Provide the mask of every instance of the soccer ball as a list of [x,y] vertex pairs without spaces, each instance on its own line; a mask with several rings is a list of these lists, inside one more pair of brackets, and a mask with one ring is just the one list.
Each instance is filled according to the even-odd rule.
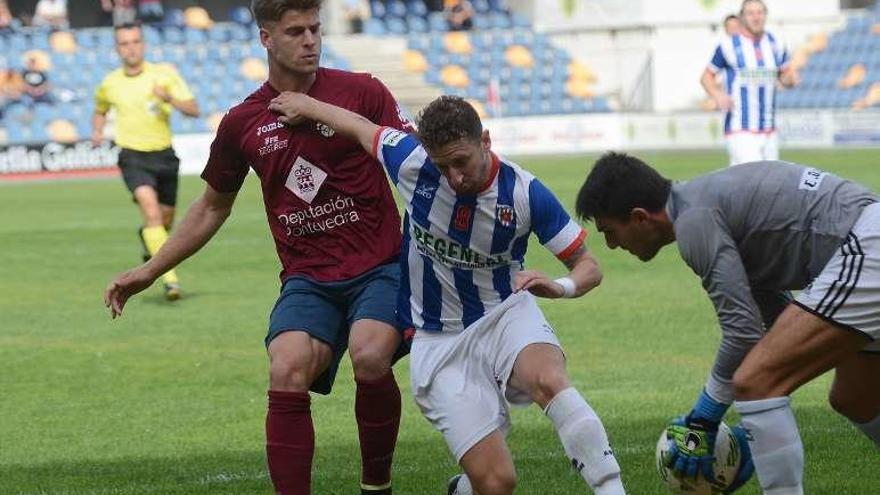
[[698,473],[696,478],[678,478],[673,471],[664,466],[663,458],[668,449],[668,444],[665,427],[661,434],[656,447],[655,463],[660,477],[669,489],[676,493],[694,495],[710,495],[722,493],[725,488],[735,479],[741,466],[742,454],[742,449],[749,447],[741,445],[728,426],[723,421],[719,426],[715,447],[715,458],[714,471],[717,483],[713,485]]

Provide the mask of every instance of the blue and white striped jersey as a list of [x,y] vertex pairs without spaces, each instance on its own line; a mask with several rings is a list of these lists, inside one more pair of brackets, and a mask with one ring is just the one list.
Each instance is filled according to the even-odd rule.
[[402,278],[398,310],[404,322],[419,330],[434,331],[462,331],[512,294],[514,274],[523,269],[529,234],[534,232],[542,244],[560,259],[564,259],[580,246],[587,233],[567,213],[552,193],[535,177],[515,164],[500,160],[493,154],[490,178],[483,190],[475,196],[458,196],[431,161],[415,136],[389,128],[380,128],[374,141],[374,153],[387,170],[405,205],[404,236],[401,254]]
[[788,54],[784,44],[767,31],[759,40],[739,34],[724,38],[717,47],[708,67],[714,73],[724,70],[726,92],[733,100],[733,106],[725,115],[725,133],[745,132],[768,133],[775,131],[776,86],[780,71],[789,63]]

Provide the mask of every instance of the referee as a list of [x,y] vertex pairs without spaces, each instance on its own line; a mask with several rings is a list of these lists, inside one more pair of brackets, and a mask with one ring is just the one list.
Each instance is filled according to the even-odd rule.
[[[178,183],[179,160],[172,149],[170,117],[174,108],[189,117],[199,117],[200,112],[194,96],[181,76],[170,66],[149,63],[144,60],[145,47],[141,27],[137,24],[123,24],[115,28],[115,45],[123,65],[107,75],[96,90],[92,142],[97,147],[103,140],[108,111],[114,107],[116,111],[115,143],[121,148],[118,163],[125,183],[139,207],[143,222],[139,232],[146,258],[156,253],[167,239],[174,217]],[[172,270],[163,275],[165,295],[168,300],[177,300],[181,295],[177,274]]]

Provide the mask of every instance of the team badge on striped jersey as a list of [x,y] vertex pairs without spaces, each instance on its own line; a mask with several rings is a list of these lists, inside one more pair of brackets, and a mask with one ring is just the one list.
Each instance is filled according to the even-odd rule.
[[515,223],[515,212],[513,207],[508,205],[498,204],[496,206],[496,218],[501,225],[506,228],[509,227]]

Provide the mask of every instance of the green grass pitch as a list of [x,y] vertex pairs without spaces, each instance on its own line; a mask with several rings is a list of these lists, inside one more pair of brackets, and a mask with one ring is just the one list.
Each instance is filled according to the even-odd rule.
[[[249,178],[226,225],[209,245],[179,268],[185,299],[167,304],[155,286],[130,302],[123,318],[112,322],[102,303],[102,291],[112,276],[138,262],[137,213],[119,179],[8,185],[0,188],[0,494],[269,494],[270,486],[264,459],[264,425],[267,360],[262,343],[270,310],[278,292],[278,262],[270,239],[256,179]],[[606,275],[600,288],[578,300],[542,301],[542,306],[562,339],[573,381],[602,417],[618,455],[630,494],[666,494],[654,470],[654,445],[666,419],[689,410],[707,374],[720,335],[712,309],[697,280],[670,246],[653,262],[645,265],[624,252],[607,250],[599,234],[587,238]],[[825,376],[795,393],[794,406],[806,450],[806,493],[867,495],[880,492],[877,449],[826,404],[830,376]],[[317,441],[313,485],[315,494],[357,494],[359,465],[350,363],[345,362],[331,397],[315,397],[313,404]],[[402,425],[394,466],[396,494],[445,494],[445,480],[457,471],[439,434],[422,418],[410,396],[407,359],[396,368],[404,399]],[[519,494],[589,493],[581,479],[571,471],[552,427],[536,407],[515,411],[510,441],[519,473]],[[880,159],[876,150],[788,152],[784,158],[825,168],[880,190]],[[541,177],[570,209],[593,156],[523,159],[519,162]],[[674,179],[685,179],[725,165],[726,155],[719,153],[645,153],[641,155]],[[526,262],[556,275],[564,268],[534,242]],[[182,181],[180,204],[186,206],[201,192],[201,180],[189,176]],[[754,479],[739,494],[758,494]]]

